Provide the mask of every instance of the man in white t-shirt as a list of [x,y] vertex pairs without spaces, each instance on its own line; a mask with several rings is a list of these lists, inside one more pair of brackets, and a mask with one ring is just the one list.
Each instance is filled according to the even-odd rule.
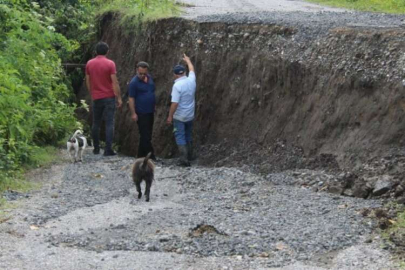
[[189,76],[187,76],[185,67],[181,65],[176,65],[173,69],[175,80],[172,90],[171,99],[171,105],[167,123],[174,125],[174,132],[176,141],[181,155],[179,165],[182,166],[190,166],[190,162],[193,158],[192,137],[192,132],[195,108],[196,77],[194,67],[189,57],[184,54],[183,60],[186,62],[189,70]]

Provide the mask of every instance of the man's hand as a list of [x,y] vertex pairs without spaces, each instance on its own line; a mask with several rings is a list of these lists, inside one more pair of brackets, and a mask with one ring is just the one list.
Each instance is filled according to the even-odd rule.
[[170,117],[170,115],[167,119],[167,124],[170,125],[171,125],[173,121],[173,117]]
[[138,117],[136,113],[135,113],[131,115],[131,119],[136,122],[138,121]]
[[187,64],[191,62],[190,58],[185,54],[183,54],[183,59]]
[[117,108],[121,108],[122,104],[122,99],[120,98],[118,98],[116,102],[116,104]]
[[170,107],[169,115],[167,119],[167,124],[171,125],[173,122],[173,117],[177,109],[178,105],[178,103],[174,102],[173,101]]

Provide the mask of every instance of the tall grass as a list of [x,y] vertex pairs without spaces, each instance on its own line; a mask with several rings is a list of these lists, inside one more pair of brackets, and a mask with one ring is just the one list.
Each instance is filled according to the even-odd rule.
[[405,14],[405,0],[307,0],[307,1],[321,4],[331,6],[357,10],[364,11],[378,12],[400,14]]
[[[26,171],[35,168],[44,167],[60,162],[61,158],[58,157],[59,151],[56,147],[50,146],[45,146],[43,147],[36,147],[31,153],[30,158],[30,162],[21,165],[21,166],[18,170],[8,171],[4,171],[0,173],[0,191],[9,190],[17,191],[22,192],[26,192],[31,189],[39,187],[39,183],[33,183],[26,180],[24,175]],[[0,205],[2,204],[1,195],[0,197]]]
[[172,17],[176,16],[180,14],[180,6],[173,0],[108,0],[98,4],[100,5],[100,8],[96,13],[98,16],[107,12],[116,12],[120,14],[121,18],[120,23],[129,26],[136,26],[139,22],[152,21],[164,18]]

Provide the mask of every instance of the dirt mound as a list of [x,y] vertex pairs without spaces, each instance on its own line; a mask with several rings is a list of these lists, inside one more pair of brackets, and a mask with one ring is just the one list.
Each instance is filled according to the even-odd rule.
[[200,237],[205,234],[212,234],[223,235],[227,236],[225,235],[227,234],[219,232],[214,226],[205,224],[200,224],[193,228],[189,234],[190,237]]

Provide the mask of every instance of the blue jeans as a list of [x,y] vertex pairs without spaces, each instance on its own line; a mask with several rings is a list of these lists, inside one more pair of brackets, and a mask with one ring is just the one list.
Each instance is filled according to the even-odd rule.
[[105,129],[106,139],[106,145],[105,150],[108,151],[112,150],[112,147],[114,128],[115,100],[115,98],[104,98],[106,99],[93,100],[93,117],[92,134],[94,146],[95,149],[100,149],[100,144],[99,139],[101,123],[104,115],[105,118],[105,123],[106,131]]
[[174,119],[173,121],[174,127],[174,131],[176,143],[178,145],[185,145],[188,143],[192,142],[192,135],[193,121],[184,122]]

